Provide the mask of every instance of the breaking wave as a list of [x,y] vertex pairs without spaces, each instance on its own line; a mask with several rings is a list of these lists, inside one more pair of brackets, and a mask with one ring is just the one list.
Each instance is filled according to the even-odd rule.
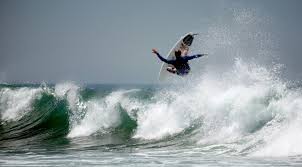
[[98,87],[79,86],[71,82],[60,83],[55,85],[44,85],[39,86],[23,85],[0,85],[0,135],[1,147],[7,147],[13,145],[22,146],[26,143],[51,140],[59,138],[63,138],[71,142],[80,139],[93,137],[107,141],[101,144],[97,142],[93,144],[108,145],[115,143],[127,146],[137,147],[141,145],[153,147],[164,147],[168,145],[189,145],[197,148],[201,151],[217,154],[225,154],[255,156],[293,156],[302,154],[301,134],[302,128],[302,98],[299,86],[293,87],[288,83],[280,79],[276,73],[278,67],[271,70],[253,63],[247,63],[237,58],[235,64],[231,70],[221,74],[215,74],[206,71],[200,78],[189,82],[167,86],[151,86],[127,88],[102,85]]

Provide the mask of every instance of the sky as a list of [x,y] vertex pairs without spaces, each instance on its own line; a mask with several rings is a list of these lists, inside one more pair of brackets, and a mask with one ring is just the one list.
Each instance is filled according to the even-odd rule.
[[267,65],[278,63],[284,64],[283,77],[292,80],[300,80],[302,67],[301,45],[302,25],[302,1],[298,0],[188,0],[151,0],[48,0],[0,0],[0,82],[10,82],[14,83],[33,82],[39,83],[43,81],[53,83],[64,81],[73,81],[81,83],[156,83],[161,63],[151,52],[151,48],[157,48],[161,54],[165,55],[179,38],[187,32],[196,32],[200,34],[194,43],[191,53],[209,53],[208,58],[191,63],[193,70],[197,73],[206,66],[218,71],[222,71],[230,67],[236,56],[247,60],[252,59]]

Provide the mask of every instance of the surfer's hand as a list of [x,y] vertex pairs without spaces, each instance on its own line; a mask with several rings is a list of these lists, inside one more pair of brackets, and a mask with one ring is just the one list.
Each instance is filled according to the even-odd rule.
[[156,49],[152,49],[152,53],[157,54],[158,54],[157,50]]

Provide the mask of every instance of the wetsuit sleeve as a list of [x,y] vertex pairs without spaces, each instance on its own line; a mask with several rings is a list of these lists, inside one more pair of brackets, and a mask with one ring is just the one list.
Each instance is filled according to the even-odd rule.
[[174,61],[172,60],[168,60],[164,58],[158,53],[156,53],[156,54],[160,60],[168,64],[173,64]]
[[186,56],[186,60],[191,60],[192,59],[201,57],[205,55],[206,54],[196,54],[198,55]]

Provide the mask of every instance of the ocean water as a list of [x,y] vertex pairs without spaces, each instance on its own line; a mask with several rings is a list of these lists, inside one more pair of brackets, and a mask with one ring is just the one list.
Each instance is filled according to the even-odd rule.
[[275,71],[258,65],[245,63],[241,60],[237,60],[231,71],[216,76],[206,72],[197,79],[187,80],[169,85],[120,85],[116,84],[82,85],[72,82],[65,82],[54,84],[0,84],[0,166],[97,166],[101,165],[110,166],[302,166],[302,101],[301,86],[280,79]]

